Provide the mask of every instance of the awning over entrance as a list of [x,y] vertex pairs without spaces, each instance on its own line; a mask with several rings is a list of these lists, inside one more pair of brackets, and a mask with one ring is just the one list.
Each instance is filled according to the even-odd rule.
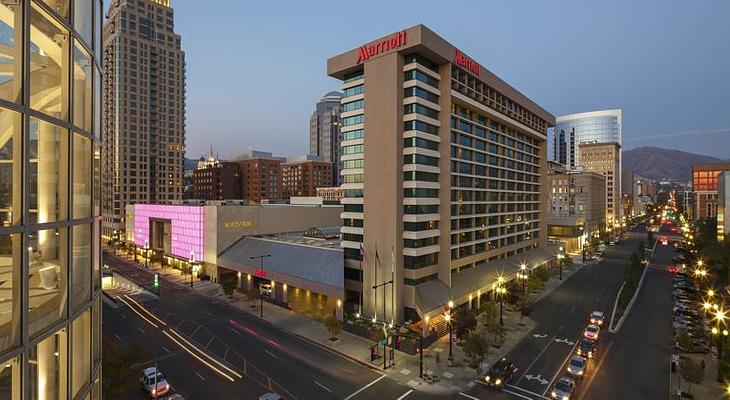
[[432,280],[416,286],[416,302],[422,312],[426,313],[442,308],[450,300],[457,301],[480,290],[484,293],[491,290],[492,284],[496,282],[498,275],[502,275],[509,280],[519,270],[519,266],[524,263],[531,269],[535,268],[554,258],[558,249],[557,246],[551,246],[546,249],[538,248],[503,259],[498,260],[452,275],[452,288],[447,287],[441,280]]
[[[343,251],[338,248],[329,248],[258,238],[246,237],[230,247],[217,257],[218,266],[231,270],[254,275],[338,298],[342,298],[342,294],[344,290],[344,262]],[[264,269],[261,268],[258,260],[252,260],[251,256],[272,255],[263,260]]]

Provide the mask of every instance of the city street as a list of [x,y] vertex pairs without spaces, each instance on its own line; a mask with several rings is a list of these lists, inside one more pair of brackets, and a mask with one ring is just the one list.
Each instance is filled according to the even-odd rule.
[[[581,337],[591,310],[603,311],[606,317],[598,347],[598,357],[588,363],[587,373],[578,383],[578,398],[593,399],[596,391],[593,387],[598,377],[605,375],[603,371],[620,348],[620,354],[631,353],[622,347],[625,339],[618,342],[616,337],[626,329],[634,329],[627,324],[618,335],[608,333],[608,326],[616,295],[623,281],[623,266],[626,259],[637,249],[640,242],[646,240],[644,232],[628,233],[628,239],[622,240],[620,246],[607,247],[602,262],[587,265],[573,275],[560,287],[536,304],[531,316],[539,325],[506,356],[519,366],[518,374],[502,393],[498,394],[499,398],[539,399],[549,397],[552,386],[565,372],[567,362],[574,353],[577,340]],[[643,363],[640,370],[636,365],[624,365],[622,372],[611,374],[613,388],[612,395],[604,398],[623,398],[634,390],[620,383],[623,376],[636,368],[632,376],[644,374],[646,367]],[[497,392],[479,384],[468,394],[476,398],[496,397]],[[629,314],[636,319],[641,319],[640,313],[650,313],[643,307],[636,307]],[[649,347],[643,351],[656,353],[652,361],[663,356]],[[664,328],[671,333],[671,321],[664,323]]]
[[[274,389],[290,398],[301,399],[316,399],[369,398],[396,399],[408,392],[409,388],[382,376],[377,372],[286,332],[244,312],[162,279],[161,298],[152,298],[137,305],[126,299],[141,315],[131,312],[125,303],[118,309],[104,309],[104,333],[107,340],[115,339],[122,341],[138,339],[146,344],[153,353],[159,344],[158,355],[165,355],[162,344],[172,353],[160,365],[163,373],[169,375],[171,384],[187,398],[205,398],[213,391],[217,398],[240,399],[267,392],[265,388],[251,381],[254,377],[267,385],[270,377]],[[237,378],[231,383],[220,377],[202,362],[190,355],[176,351],[174,342],[154,329],[141,316],[156,321],[138,307],[142,307],[167,324],[168,329],[173,329],[207,353],[239,373],[243,371],[244,363],[251,378]],[[140,269],[121,258],[106,255],[105,261],[111,268],[148,287],[153,278],[151,273]],[[222,391],[221,386],[232,388]],[[188,344],[175,336],[180,343]],[[211,361],[202,355],[206,363]]]

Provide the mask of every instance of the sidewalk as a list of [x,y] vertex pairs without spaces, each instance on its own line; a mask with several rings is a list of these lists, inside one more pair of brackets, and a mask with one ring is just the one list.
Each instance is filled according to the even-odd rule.
[[[717,373],[718,361],[716,355],[713,351],[707,354],[678,354],[682,358],[689,358],[699,365],[704,359],[705,363],[705,369],[704,378],[701,384],[693,384],[691,388],[691,393],[695,399],[720,399],[724,398],[725,389],[721,384],[717,382]],[[679,395],[680,389],[685,392],[689,389],[689,384],[683,381],[679,372],[679,366],[676,373],[670,373],[670,394],[672,399],[680,399]]]

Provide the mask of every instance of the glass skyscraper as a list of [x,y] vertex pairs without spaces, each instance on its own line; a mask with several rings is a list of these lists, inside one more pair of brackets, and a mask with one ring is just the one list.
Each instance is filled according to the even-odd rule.
[[580,156],[579,145],[587,143],[608,143],[615,142],[622,146],[622,109],[614,109],[573,114],[557,117],[555,126],[553,130],[551,139],[552,147],[551,152],[552,160],[561,163],[569,169],[574,169],[580,165]]
[[100,336],[101,317],[100,222],[100,61],[102,0],[15,0],[0,2],[0,42],[2,46],[0,84],[0,276],[0,399],[101,399],[101,365]]

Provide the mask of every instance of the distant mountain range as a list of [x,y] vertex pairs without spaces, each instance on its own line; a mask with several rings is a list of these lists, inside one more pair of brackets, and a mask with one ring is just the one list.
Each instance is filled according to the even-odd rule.
[[689,181],[691,178],[691,165],[697,163],[711,163],[724,162],[724,160],[713,157],[696,154],[677,150],[645,146],[623,151],[623,169],[633,169],[634,175],[653,180],[672,180]]

